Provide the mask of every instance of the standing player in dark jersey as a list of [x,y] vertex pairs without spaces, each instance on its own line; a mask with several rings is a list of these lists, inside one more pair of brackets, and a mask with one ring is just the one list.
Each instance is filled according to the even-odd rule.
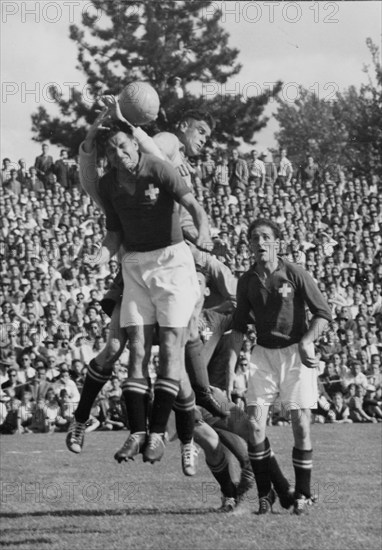
[[[209,309],[210,303],[210,291],[214,291],[215,297],[212,303],[216,303],[217,297],[215,284],[220,271],[227,268],[216,259],[214,266],[205,263],[203,269],[199,269],[198,278],[201,287],[202,295],[193,313],[199,313],[199,333],[202,344],[201,360],[208,366],[208,372],[212,393],[221,410],[226,412],[225,418],[221,418],[200,407],[203,420],[217,432],[220,440],[238,460],[241,467],[241,476],[236,492],[236,504],[240,501],[245,493],[253,486],[254,476],[248,454],[248,442],[250,438],[251,426],[247,414],[232,402],[225,393],[226,383],[226,368],[230,355],[230,332],[232,328],[233,314],[228,312],[224,314],[220,313],[214,309]],[[282,507],[288,509],[293,503],[294,498],[288,481],[282,473],[275,455],[271,449],[270,467],[272,484],[276,491]],[[229,278],[227,275],[227,284],[232,290],[237,284],[237,279],[231,274]],[[195,430],[195,438],[198,443],[198,424]]]
[[[249,323],[254,323],[257,331],[257,344],[252,352],[251,361],[256,367],[250,374],[247,397],[248,413],[252,427],[248,444],[249,455],[255,476],[259,497],[259,515],[270,512],[275,499],[270,474],[271,454],[270,445],[265,433],[269,407],[277,397],[290,412],[294,436],[293,463],[295,474],[294,514],[300,515],[312,501],[310,484],[312,464],[312,445],[310,435],[311,409],[317,407],[317,371],[318,361],[314,353],[314,342],[322,334],[331,318],[330,309],[313,280],[304,269],[277,257],[280,245],[278,226],[269,220],[258,219],[251,224],[248,230],[248,237],[256,262],[239,280],[237,292],[237,309],[234,316],[231,337],[231,350],[227,375],[227,394],[232,392],[235,365]],[[313,315],[308,325],[306,318],[306,306]]]

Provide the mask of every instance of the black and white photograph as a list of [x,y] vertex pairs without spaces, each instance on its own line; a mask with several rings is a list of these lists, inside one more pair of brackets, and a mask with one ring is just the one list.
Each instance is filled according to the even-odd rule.
[[0,546],[16,550],[151,550],[378,550],[382,544],[382,56],[382,4],[378,1],[67,0],[5,0],[1,1],[0,280]]

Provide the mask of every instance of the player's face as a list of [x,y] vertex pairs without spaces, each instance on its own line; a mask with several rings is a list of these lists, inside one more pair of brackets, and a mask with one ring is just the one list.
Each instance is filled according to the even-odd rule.
[[250,239],[250,247],[254,254],[256,263],[266,264],[269,263],[273,263],[277,261],[277,254],[279,250],[279,240],[275,238],[273,231],[269,226],[262,225],[253,229]]
[[179,129],[180,133],[179,137],[185,148],[185,152],[187,156],[196,156],[200,154],[208,138],[211,134],[211,129],[205,121],[201,121],[190,119],[181,124]]
[[139,160],[138,145],[136,141],[122,132],[118,132],[111,138],[109,140],[107,144],[106,151],[110,164],[115,168],[133,171],[137,165]]

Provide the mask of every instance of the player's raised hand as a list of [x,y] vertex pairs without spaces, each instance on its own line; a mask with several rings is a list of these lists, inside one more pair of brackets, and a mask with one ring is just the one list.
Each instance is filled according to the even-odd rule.
[[136,128],[122,115],[120,107],[119,102],[117,97],[113,95],[105,95],[100,98],[100,102],[108,109],[108,113],[111,119],[121,120],[120,121],[126,124],[133,130]]
[[109,117],[109,109],[105,106],[98,114],[96,118],[89,128],[88,130],[87,137],[88,137],[95,135],[101,129],[107,129],[103,126]]
[[105,125],[109,117],[109,109],[105,106],[96,118],[89,128],[87,132],[86,137],[83,143],[84,151],[89,154],[93,149],[97,134],[101,130],[108,129]]

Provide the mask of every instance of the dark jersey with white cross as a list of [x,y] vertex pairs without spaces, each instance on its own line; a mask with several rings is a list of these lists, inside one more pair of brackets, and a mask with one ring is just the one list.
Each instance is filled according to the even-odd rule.
[[[127,175],[123,182],[118,181],[116,168],[110,171],[99,180],[99,192],[106,215],[106,228],[110,231],[121,231],[123,235],[123,245],[126,251],[136,251],[141,252],[159,249],[181,242],[183,239],[176,202],[180,202],[181,198],[191,191],[176,170],[168,163],[152,155],[141,153],[136,173]],[[132,195],[127,188],[128,183],[135,183],[135,191]]]
[[272,273],[267,281],[267,287],[262,283],[253,266],[239,278],[237,292],[237,308],[234,314],[233,329],[243,333],[247,332],[247,324],[255,324],[257,335],[257,344],[267,348],[282,348],[299,342],[307,330],[306,306],[313,315],[331,321],[331,315],[330,308],[310,274],[302,267],[279,258],[278,268]]

